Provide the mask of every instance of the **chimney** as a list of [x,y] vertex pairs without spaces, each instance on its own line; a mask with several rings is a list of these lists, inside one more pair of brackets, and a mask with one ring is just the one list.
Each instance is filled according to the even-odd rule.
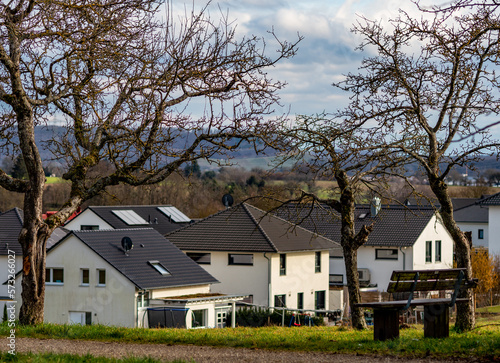
[[373,217],[377,216],[380,211],[381,207],[381,201],[379,197],[375,196],[372,200],[370,204],[370,209],[371,217]]

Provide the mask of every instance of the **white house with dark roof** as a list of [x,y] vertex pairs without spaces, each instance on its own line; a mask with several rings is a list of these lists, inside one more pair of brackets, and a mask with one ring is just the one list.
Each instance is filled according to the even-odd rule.
[[[375,287],[380,291],[385,291],[393,270],[434,269],[451,268],[453,264],[453,240],[442,223],[439,215],[434,208],[422,206],[382,206],[378,210],[367,205],[357,205],[355,212],[355,222],[357,232],[364,225],[375,225],[366,244],[358,249],[358,269],[360,277],[360,285],[367,287]],[[279,210],[278,215],[292,221],[299,219],[302,220],[301,226],[335,241],[340,241],[341,233],[341,225],[338,213],[328,206],[324,205],[311,210],[306,207],[298,210],[293,206]],[[341,248],[333,249],[330,255],[330,281],[332,285],[344,286],[346,282],[345,267]]]
[[473,246],[482,247],[489,247],[488,215],[489,211],[487,206],[478,204],[484,198],[454,198],[452,199],[454,210],[454,218],[461,231],[471,233],[472,241]]
[[317,235],[248,204],[243,203],[213,215],[166,235],[168,239],[220,281],[219,285],[213,286],[213,291],[223,291],[235,294],[248,294],[252,303],[260,306],[279,307],[284,305],[291,309],[320,310],[328,309],[329,303],[328,263],[330,249],[339,245],[328,239]]
[[488,245],[487,245],[490,255],[500,255],[500,192],[491,196],[485,198],[477,202],[482,208],[487,208],[488,212]]
[[[9,306],[16,298],[13,299],[11,295],[12,288],[5,282],[12,279],[12,270],[17,271],[22,267],[22,249],[18,239],[23,223],[24,214],[22,209],[14,208],[0,214],[0,311],[3,312],[5,303]],[[47,241],[47,247],[52,246],[68,232],[61,228],[57,228]],[[19,301],[20,294],[17,298]]]
[[79,214],[65,224],[65,228],[72,230],[88,230],[138,228],[153,228],[163,235],[180,228],[190,223],[191,219],[175,207],[168,205],[138,205],[134,206],[90,206],[85,209]]
[[[153,326],[198,327],[218,327],[217,320],[231,308],[231,304],[244,298],[244,296],[230,296],[212,293],[210,287],[218,281],[152,228],[137,228],[133,229],[73,231],[47,250],[46,271],[45,310],[44,321],[61,324],[101,324],[130,327],[147,326],[149,321],[153,321]],[[21,289],[19,276],[17,280],[17,292]]]

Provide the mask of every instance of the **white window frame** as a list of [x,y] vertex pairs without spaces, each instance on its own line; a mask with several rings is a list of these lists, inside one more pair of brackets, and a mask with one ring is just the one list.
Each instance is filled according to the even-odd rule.
[[[61,266],[61,268],[57,267],[47,267],[46,270],[46,285],[64,285],[64,270]],[[62,272],[62,281],[60,282],[55,282],[53,281],[54,277],[53,276],[54,270],[61,270]]]

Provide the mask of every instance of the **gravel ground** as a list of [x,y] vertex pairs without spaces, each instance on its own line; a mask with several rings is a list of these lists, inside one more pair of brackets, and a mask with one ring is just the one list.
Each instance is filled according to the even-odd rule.
[[[303,362],[311,363],[322,362],[333,362],[356,363],[360,362],[381,363],[421,363],[425,362],[440,363],[446,363],[457,362],[457,360],[434,360],[429,358],[419,359],[407,359],[391,357],[373,356],[361,356],[338,354],[274,351],[254,349],[232,348],[219,348],[204,346],[181,345],[143,344],[124,344],[112,342],[49,339],[17,338],[16,343],[16,351],[21,353],[34,352],[32,353],[44,352],[65,353],[83,355],[89,353],[95,356],[101,356],[119,358],[134,357],[149,357],[168,362],[175,359],[181,359],[191,362],[203,363],[208,362],[218,363],[227,362],[236,362],[240,363],[249,362],[284,362],[288,363]],[[6,343],[0,346],[1,350],[5,351],[9,350]]]

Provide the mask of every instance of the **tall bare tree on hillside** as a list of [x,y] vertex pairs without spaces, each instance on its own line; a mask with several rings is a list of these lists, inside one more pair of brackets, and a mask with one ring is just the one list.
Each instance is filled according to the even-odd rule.
[[[474,162],[487,155],[493,155],[498,151],[499,143],[489,132],[489,126],[500,111],[499,81],[494,70],[499,64],[499,39],[500,19],[493,9],[487,7],[452,17],[443,12],[427,13],[418,21],[402,11],[399,18],[390,22],[391,30],[386,30],[378,23],[363,18],[353,29],[365,39],[359,48],[377,54],[365,57],[359,73],[347,75],[344,81],[336,85],[352,94],[352,101],[343,115],[354,124],[376,123],[392,133],[391,146],[407,155],[421,166],[440,205],[440,214],[446,228],[454,239],[457,265],[467,269],[467,278],[472,278],[469,241],[453,219],[453,209],[446,180],[454,166],[467,166],[472,169]],[[470,298],[470,304],[458,304],[456,327],[460,330],[471,330],[475,325],[473,295],[469,289],[464,296]]]
[[[70,1],[38,0],[13,0],[0,4],[0,101],[2,138],[22,153],[29,176],[27,180],[14,179],[0,169],[0,187],[24,194],[24,223],[19,239],[23,252],[21,324],[31,324],[43,322],[46,241],[54,229],[63,224],[82,202],[101,193],[109,186],[124,183],[132,185],[154,184],[163,180],[185,163],[235,149],[244,140],[251,140],[273,129],[273,124],[262,122],[278,101],[277,92],[284,84],[267,78],[265,70],[280,60],[294,55],[296,45],[272,39],[280,48],[273,58],[266,56],[264,40],[254,37],[238,40],[226,18],[216,21],[210,18],[206,7],[199,12],[188,12],[178,21],[159,22],[157,15],[163,2],[152,0],[74,0]],[[67,121],[67,134],[48,143],[55,159],[66,161],[67,169],[63,178],[71,182],[71,192],[63,207],[46,221],[42,220],[42,202],[45,180],[39,149],[35,142],[35,126],[47,123],[52,118]],[[200,99],[205,108],[202,116],[192,116],[188,110],[191,100]],[[102,160],[107,160],[111,166],[106,174],[91,175],[91,171]],[[8,138],[13,129],[18,138]]]

